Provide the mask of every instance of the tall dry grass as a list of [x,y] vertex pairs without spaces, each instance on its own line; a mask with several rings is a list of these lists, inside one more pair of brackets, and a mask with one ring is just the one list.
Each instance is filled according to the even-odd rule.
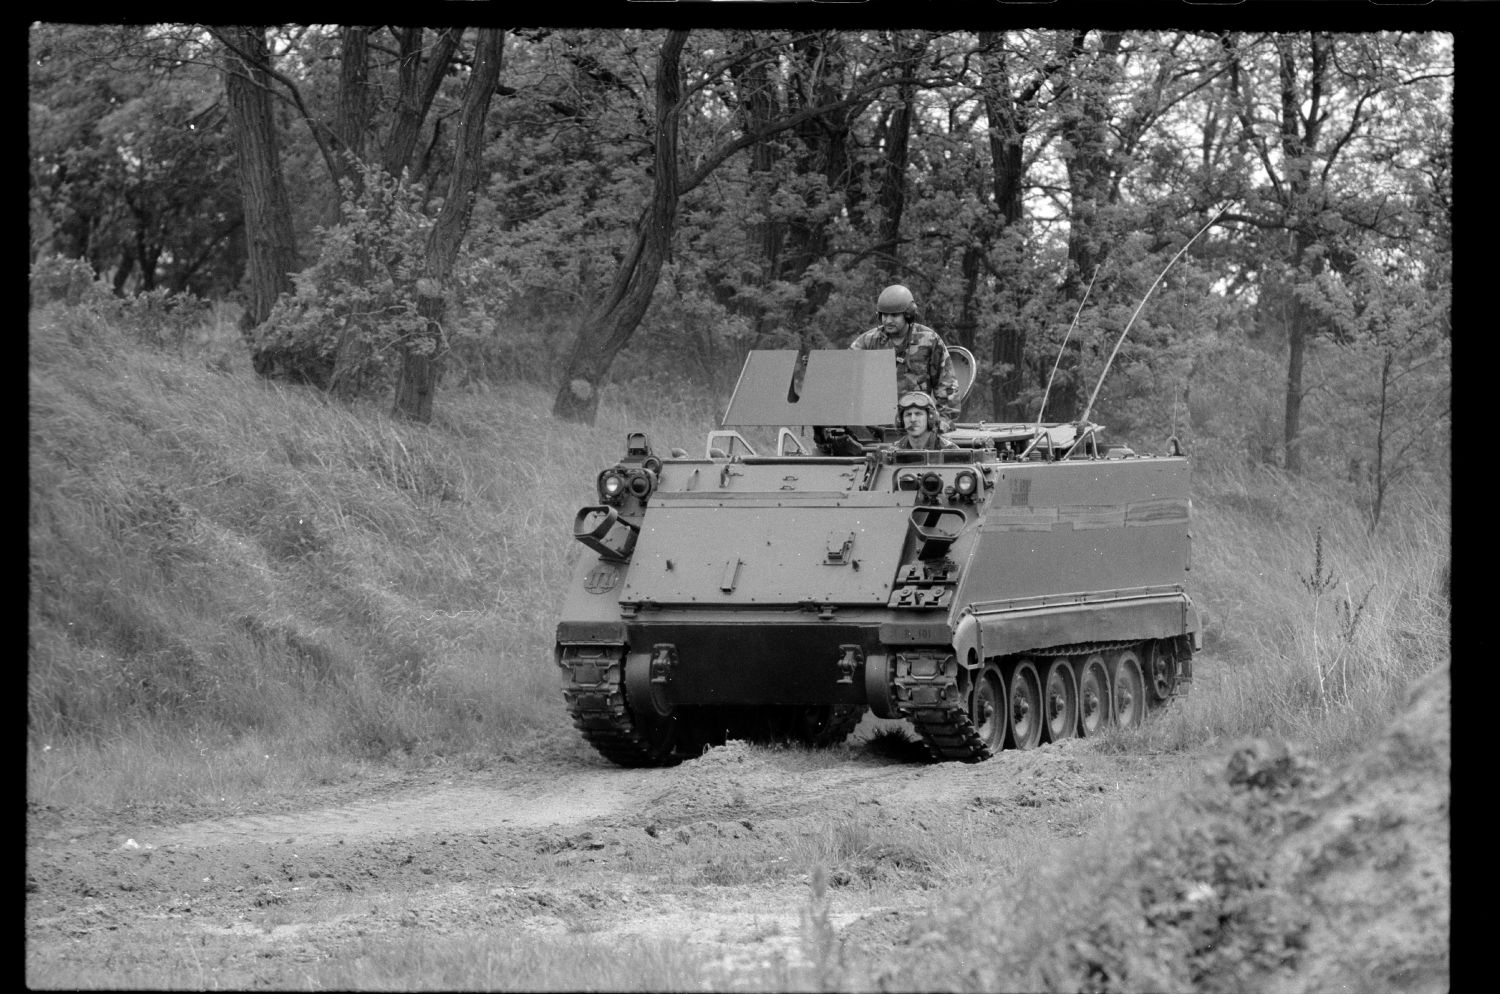
[[[393,422],[381,406],[328,404],[315,392],[262,382],[217,341],[196,350],[147,348],[85,307],[52,307],[32,314],[30,333],[28,691],[31,791],[51,803],[112,805],[162,795],[189,803],[254,788],[260,773],[235,786],[206,763],[186,772],[171,758],[186,753],[231,754],[243,740],[274,741],[275,783],[329,779],[345,764],[396,758],[484,763],[538,747],[579,748],[563,713],[550,651],[557,597],[581,548],[571,539],[571,519],[601,467],[622,454],[625,423],[665,436],[687,408],[679,399],[650,410],[636,398],[628,416],[617,397],[606,396],[598,429],[554,425],[547,391],[530,385],[446,395],[437,423],[427,428]],[[163,783],[146,783],[155,764]]]
[[[621,456],[626,430],[647,430],[656,445],[699,452],[724,400],[620,388],[605,393],[596,428],[553,422],[548,389],[527,383],[446,391],[430,427],[391,421],[383,404],[332,405],[314,391],[264,382],[250,371],[226,320],[173,339],[172,348],[116,325],[88,306],[50,304],[30,315],[28,795],[36,803],[108,809],[149,800],[167,805],[272,798],[300,784],[337,779],[366,763],[451,762],[480,765],[545,749],[586,753],[563,713],[551,656],[556,607],[581,547],[570,538],[573,512],[592,495],[595,473]],[[1196,479],[1194,592],[1208,610],[1208,645],[1193,694],[1140,733],[1159,747],[1186,747],[1216,738],[1272,732],[1338,751],[1384,719],[1407,681],[1447,658],[1445,575],[1451,531],[1444,499],[1407,500],[1371,535],[1351,502],[1293,479],[1221,472]]]
[[1206,650],[1199,658],[1194,692],[1142,733],[1158,745],[1191,744],[1215,739],[1264,734],[1295,741],[1319,757],[1331,759],[1357,746],[1389,719],[1412,680],[1447,663],[1451,655],[1448,593],[1452,535],[1448,494],[1425,491],[1409,493],[1372,534],[1356,503],[1330,485],[1311,485],[1268,468],[1255,472],[1219,472],[1195,476],[1192,585],[1206,615]]

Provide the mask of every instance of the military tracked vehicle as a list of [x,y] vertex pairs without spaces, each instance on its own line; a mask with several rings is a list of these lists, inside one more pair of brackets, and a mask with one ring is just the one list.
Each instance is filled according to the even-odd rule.
[[[642,432],[627,435],[624,456],[597,477],[597,499],[577,511],[573,533],[584,548],[557,626],[555,653],[572,722],[600,754],[623,766],[669,765],[731,738],[833,744],[846,738],[867,710],[882,718],[907,719],[936,759],[971,761],[1143,721],[1151,709],[1186,691],[1201,638],[1198,615],[1186,588],[1190,537],[1189,463],[1173,441],[1164,456],[1107,446],[1097,424],[958,424],[947,436],[958,449],[897,451],[895,353],[871,350],[777,351],[751,352],[719,428],[708,431],[702,454],[660,453]],[[953,349],[962,387],[973,383],[973,357]]]

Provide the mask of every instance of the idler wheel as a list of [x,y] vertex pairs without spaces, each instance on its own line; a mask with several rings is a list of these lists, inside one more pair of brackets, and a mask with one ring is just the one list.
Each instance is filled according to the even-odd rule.
[[1170,699],[1176,688],[1176,659],[1172,654],[1164,650],[1160,643],[1153,643],[1146,649],[1146,676],[1150,687],[1152,704],[1159,705]]

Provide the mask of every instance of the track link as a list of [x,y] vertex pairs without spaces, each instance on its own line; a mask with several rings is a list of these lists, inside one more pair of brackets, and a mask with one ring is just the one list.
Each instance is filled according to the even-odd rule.
[[934,759],[976,762],[991,758],[992,752],[984,743],[966,710],[959,707],[924,707],[912,711],[909,716],[910,722],[922,738]]
[[863,707],[845,707],[833,707],[833,714],[828,724],[811,736],[807,744],[819,748],[835,746],[845,741],[862,719],[867,709]]
[[674,750],[675,722],[668,719],[653,735],[639,725],[625,697],[623,685],[623,666],[626,648],[622,645],[563,646],[559,664],[564,672],[564,700],[575,727],[602,756],[623,767],[673,766],[683,758]]

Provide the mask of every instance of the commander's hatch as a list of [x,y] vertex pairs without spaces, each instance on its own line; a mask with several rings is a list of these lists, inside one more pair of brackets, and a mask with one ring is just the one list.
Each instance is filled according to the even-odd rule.
[[892,423],[897,398],[894,350],[826,349],[801,353],[789,350],[751,350],[720,424],[750,427],[878,425]]

